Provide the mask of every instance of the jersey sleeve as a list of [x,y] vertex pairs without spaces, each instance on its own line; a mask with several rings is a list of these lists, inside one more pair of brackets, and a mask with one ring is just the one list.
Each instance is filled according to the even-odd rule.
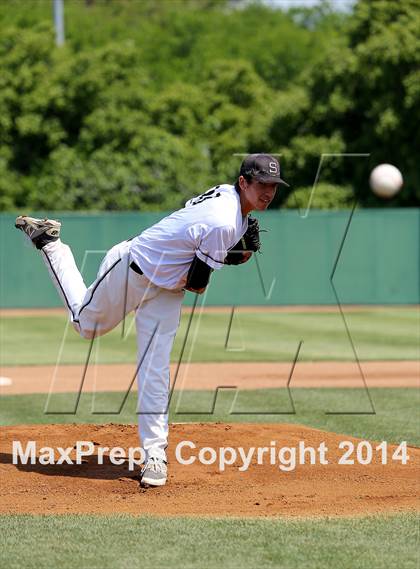
[[228,249],[232,246],[234,237],[234,228],[230,226],[222,226],[220,227],[214,227],[208,230],[203,236],[196,251],[196,255],[200,260],[204,262],[213,269],[219,270],[224,266],[224,262]]

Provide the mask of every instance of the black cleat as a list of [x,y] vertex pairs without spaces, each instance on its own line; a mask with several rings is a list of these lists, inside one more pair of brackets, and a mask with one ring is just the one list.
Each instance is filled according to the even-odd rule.
[[165,460],[153,457],[150,457],[147,462],[143,467],[140,474],[141,486],[162,486],[166,484],[167,478],[167,464]]
[[43,219],[43,220],[25,216],[17,216],[15,223],[15,227],[23,231],[37,249],[41,249],[49,243],[58,240],[60,235],[61,223],[55,220]]

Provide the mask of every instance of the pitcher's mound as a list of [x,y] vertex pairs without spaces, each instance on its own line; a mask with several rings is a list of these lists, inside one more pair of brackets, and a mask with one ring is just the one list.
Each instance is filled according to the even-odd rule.
[[[137,428],[130,425],[86,425],[74,424],[17,426],[4,428],[1,444],[1,460],[0,513],[80,513],[111,514],[118,513],[172,515],[230,516],[343,516],[388,512],[415,511],[418,507],[417,483],[420,449],[408,448],[409,459],[406,465],[391,458],[396,447],[389,445],[386,457],[374,449],[378,443],[372,443],[373,457],[370,464],[338,464],[346,449],[340,449],[339,444],[344,440],[352,441],[356,449],[348,458],[357,461],[356,448],[360,440],[350,437],[289,424],[176,424],[171,427],[168,484],[162,488],[142,489],[134,471],[129,471],[127,462],[118,466],[111,463],[108,450],[104,452],[104,464],[98,464],[98,447],[121,447],[126,450],[138,446]],[[44,447],[73,447],[77,441],[92,441],[96,452],[79,465],[41,465],[38,460],[33,464],[12,464],[13,441],[20,441],[23,451],[29,441],[36,441],[36,458],[47,455]],[[328,450],[323,457],[329,464],[321,464],[319,452],[315,456],[315,464],[308,464],[311,451],[307,451],[297,462],[307,461],[288,471],[279,470],[278,454],[281,447],[298,448],[299,444],[316,449],[324,442]],[[236,462],[220,472],[219,465],[220,447],[232,447],[239,453]],[[198,457],[192,465],[182,465],[175,456],[175,450],[182,441],[191,441],[181,449],[181,458]],[[268,449],[260,451],[260,463],[255,449],[248,470],[244,469],[239,447],[243,448],[242,456],[251,456],[252,447]],[[206,465],[199,462],[198,454],[205,447],[211,447],[215,452],[206,450],[201,457],[210,462],[217,454],[216,463]],[[369,445],[364,444],[360,450],[361,460],[368,461]],[[282,456],[286,468],[294,452],[286,450]],[[231,451],[227,451],[226,458],[232,458]],[[75,459],[75,451],[71,451],[70,458]],[[61,456],[56,450],[55,460]],[[269,464],[272,457],[276,464]]]

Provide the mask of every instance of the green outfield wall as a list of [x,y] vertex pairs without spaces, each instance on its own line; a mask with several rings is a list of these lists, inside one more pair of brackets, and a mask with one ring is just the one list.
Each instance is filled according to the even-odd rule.
[[[208,305],[257,305],[336,304],[334,288],[341,302],[348,304],[419,304],[420,274],[420,208],[356,210],[349,225],[350,211],[310,211],[306,218],[293,210],[268,211],[259,215],[261,227],[267,230],[262,236],[262,253],[243,266],[226,267],[214,273],[205,301]],[[0,219],[0,304],[2,308],[15,307],[50,307],[61,306],[61,302],[50,280],[40,255],[13,226],[15,215],[1,214]],[[114,244],[137,234],[163,217],[164,213],[75,213],[52,214],[63,222],[62,239],[72,247],[77,262],[88,284],[94,279],[100,262],[106,250]],[[187,292],[185,303],[191,304],[194,296]],[[330,277],[336,265],[333,282]],[[342,240],[348,226],[347,236]],[[336,262],[341,247],[341,256]]]

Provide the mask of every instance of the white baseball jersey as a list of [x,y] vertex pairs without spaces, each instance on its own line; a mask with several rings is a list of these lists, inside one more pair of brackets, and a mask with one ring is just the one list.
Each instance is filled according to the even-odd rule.
[[[48,244],[42,250],[43,257],[54,284],[68,309],[71,321],[76,331],[84,337],[92,340],[115,328],[129,312],[135,311],[138,351],[138,413],[139,432],[143,446],[148,456],[166,460],[166,449],[168,442],[168,417],[170,354],[179,322],[187,274],[195,255],[214,269],[221,269],[228,250],[238,242],[247,229],[248,218],[242,216],[239,197],[233,185],[220,185],[187,202],[186,206],[165,218],[132,240],[119,243],[109,250],[102,261],[96,280],[87,288],[77,267],[71,249],[59,239]],[[141,275],[129,268],[133,260],[145,273]]]
[[223,267],[226,254],[241,238],[248,228],[248,217],[242,215],[239,196],[233,185],[226,184],[213,187],[203,194],[188,201],[185,206],[144,231],[131,241],[130,250],[131,258],[141,269],[146,277],[155,285],[162,288],[176,290],[184,288],[189,269],[195,255],[212,268],[217,270]]
[[[77,267],[70,248],[59,240],[50,243],[42,249],[43,258],[53,281],[69,312],[71,321],[76,331],[86,338],[92,339],[114,329],[129,312],[135,310],[138,348],[139,435],[147,455],[165,459],[168,436],[169,366],[171,349],[180,320],[180,314],[187,274],[195,255],[214,269],[220,269],[228,250],[238,242],[247,229],[248,219],[242,216],[239,196],[232,185],[222,185],[212,188],[200,196],[188,201],[184,208],[173,213],[132,240],[119,243],[108,251],[99,269],[97,279],[87,288]],[[132,260],[139,265],[144,274],[140,275],[129,269]]]

